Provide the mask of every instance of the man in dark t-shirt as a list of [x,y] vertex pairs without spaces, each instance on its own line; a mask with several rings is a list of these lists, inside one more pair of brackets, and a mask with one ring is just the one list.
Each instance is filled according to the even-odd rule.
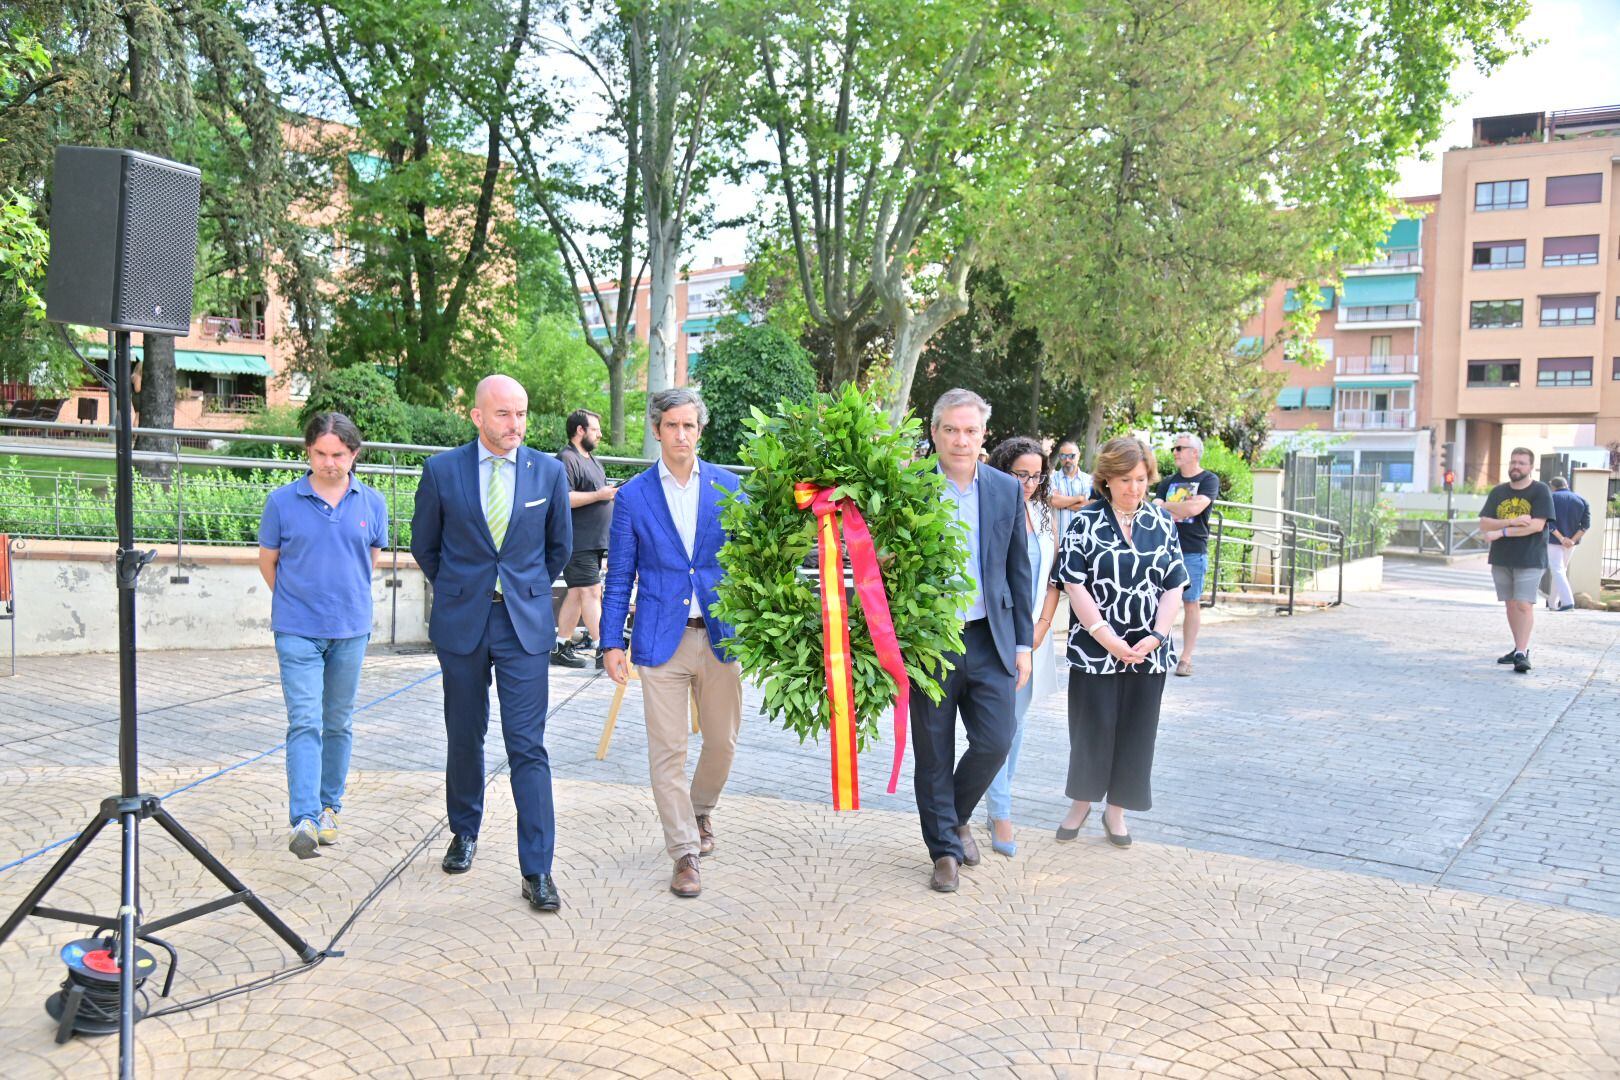
[[1207,546],[1210,510],[1219,493],[1219,476],[1201,466],[1202,439],[1194,433],[1178,433],[1171,442],[1177,470],[1159,482],[1155,490],[1156,499],[1175,521],[1189,581],[1183,594],[1183,646],[1175,672],[1179,677],[1193,674],[1192,656],[1201,622],[1201,599],[1207,571]]
[[1521,446],[1512,450],[1509,460],[1509,481],[1496,486],[1488,495],[1480,516],[1480,534],[1490,545],[1488,558],[1498,599],[1505,602],[1508,621],[1514,642],[1513,650],[1497,660],[1502,664],[1512,664],[1518,674],[1530,671],[1529,650],[1539,583],[1548,565],[1547,543],[1544,532],[1547,521],[1554,516],[1554,503],[1550,487],[1530,477],[1534,467],[1534,452]]
[[[587,662],[577,654],[581,649],[588,651],[598,649],[602,600],[601,567],[608,543],[616,488],[608,484],[604,469],[592,454],[601,441],[600,416],[581,408],[568,416],[565,429],[570,442],[557,453],[557,460],[563,465],[569,482],[573,532],[573,553],[562,574],[567,590],[557,618],[557,641],[552,654],[552,663],[577,669]],[[582,616],[587,634],[584,641],[576,643],[572,636]]]

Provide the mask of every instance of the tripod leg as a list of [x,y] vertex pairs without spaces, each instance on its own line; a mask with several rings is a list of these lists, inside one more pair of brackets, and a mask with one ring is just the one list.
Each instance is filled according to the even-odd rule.
[[121,892],[118,928],[118,948],[120,1003],[119,1049],[120,1075],[125,1080],[134,1080],[135,1036],[135,942],[137,927],[138,826],[140,813],[135,809],[128,809],[120,815],[122,830],[122,859]]
[[98,814],[61,856],[42,879],[0,926],[0,944],[7,940],[21,922],[27,917],[84,850],[95,838],[108,822],[108,817]]
[[199,842],[193,837],[160,805],[153,813],[154,818],[170,836],[207,869],[231,892],[244,894],[244,903],[306,963],[315,960],[320,954],[287,925],[260,899],[254,894]]
[[57,1045],[66,1044],[73,1035],[73,1028],[85,993],[81,986],[75,985],[63,992],[63,1011],[55,1038]]

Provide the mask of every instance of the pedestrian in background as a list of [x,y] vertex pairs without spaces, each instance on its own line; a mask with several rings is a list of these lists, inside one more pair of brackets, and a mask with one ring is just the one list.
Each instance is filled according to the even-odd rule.
[[1026,548],[1031,570],[1031,611],[1040,610],[1033,627],[1032,673],[1030,679],[1015,691],[1014,705],[1017,725],[1007,759],[987,790],[986,799],[992,850],[1009,858],[1017,853],[1011,817],[1011,784],[1016,768],[1028,714],[1032,704],[1057,688],[1052,622],[1061,595],[1050,579],[1057,545],[1056,516],[1048,501],[1050,487],[1046,463],[1038,443],[1028,437],[1015,437],[999,443],[990,454],[990,466],[1009,474],[1020,483],[1024,498]]
[[303,432],[309,473],[271,493],[262,512],[258,538],[260,572],[272,594],[271,621],[287,715],[286,764],[291,831],[289,849],[302,860],[319,856],[319,846],[335,844],[352,748],[352,717],[364,655],[373,624],[372,573],[388,535],[388,511],[381,493],[359,481],[354,472],[362,444],[360,432],[346,415],[331,412],[312,415]]
[[1151,773],[1165,677],[1177,660],[1170,634],[1188,579],[1171,515],[1146,499],[1156,475],[1154,455],[1143,441],[1129,436],[1110,439],[1098,454],[1093,476],[1094,501],[1078,512],[1063,540],[1056,570],[1074,608],[1075,624],[1068,642],[1070,756],[1066,792],[1072,803],[1056,832],[1058,841],[1075,840],[1096,801],[1107,799],[1102,823],[1109,842],[1122,848],[1132,843],[1124,821],[1125,812],[1151,809]]
[[1207,574],[1207,550],[1211,507],[1220,494],[1219,475],[1202,467],[1203,440],[1195,433],[1183,432],[1172,438],[1172,453],[1178,471],[1159,482],[1155,490],[1156,500],[1174,521],[1188,580],[1182,596],[1183,642],[1174,674],[1185,677],[1193,674],[1192,656],[1201,624],[1201,602]]
[[[556,456],[568,475],[573,534],[573,552],[562,573],[567,590],[559,610],[556,640],[550,662],[567,668],[583,668],[586,663],[577,650],[593,651],[599,648],[602,601],[602,565],[608,544],[617,488],[609,484],[603,468],[593,455],[602,438],[599,415],[581,408],[570,414],[566,421],[567,444]],[[586,639],[576,645],[573,634],[582,617],[585,625]],[[597,656],[597,668],[603,667],[601,657]]]
[[1488,557],[1498,600],[1504,601],[1514,647],[1496,662],[1511,665],[1518,674],[1531,671],[1529,652],[1538,588],[1542,574],[1548,567],[1548,544],[1542,533],[1555,511],[1550,487],[1532,478],[1534,455],[1529,448],[1520,447],[1512,449],[1509,460],[1509,480],[1494,487],[1487,497],[1480,518],[1480,535],[1490,546]]
[[1086,504],[1092,496],[1091,476],[1080,468],[1078,444],[1072,440],[1065,439],[1056,448],[1056,468],[1051,472],[1049,503],[1057,515],[1056,530],[1059,542],[1066,531],[1075,511]]
[[1575,548],[1590,528],[1590,506],[1585,498],[1570,489],[1566,478],[1557,475],[1550,483],[1553,503],[1553,516],[1547,527],[1547,554],[1553,585],[1548,598],[1548,607],[1554,611],[1570,610],[1576,605],[1568,576],[1569,563]]

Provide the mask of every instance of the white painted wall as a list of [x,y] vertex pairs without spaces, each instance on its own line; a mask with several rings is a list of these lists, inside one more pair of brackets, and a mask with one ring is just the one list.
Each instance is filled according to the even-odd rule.
[[[173,546],[159,548],[159,557],[142,572],[136,592],[138,646],[143,650],[244,648],[271,646],[270,596],[257,568],[257,548],[211,548],[186,546],[184,563],[177,563]],[[31,541],[14,558],[18,656],[117,651],[117,595],[111,544]],[[414,644],[427,642],[427,589],[425,579],[410,557],[401,555],[398,590],[389,588],[391,555],[385,552],[382,566],[373,574],[374,643]],[[0,623],[0,651],[5,649],[6,628]]]

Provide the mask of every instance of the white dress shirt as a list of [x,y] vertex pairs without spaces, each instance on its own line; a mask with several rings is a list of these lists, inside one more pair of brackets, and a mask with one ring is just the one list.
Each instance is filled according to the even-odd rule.
[[[657,467],[665,500],[689,560],[694,558],[700,503],[700,466],[695,458],[691,475],[684,485],[679,483],[660,455]],[[691,598],[691,617],[705,617],[694,582]]]

